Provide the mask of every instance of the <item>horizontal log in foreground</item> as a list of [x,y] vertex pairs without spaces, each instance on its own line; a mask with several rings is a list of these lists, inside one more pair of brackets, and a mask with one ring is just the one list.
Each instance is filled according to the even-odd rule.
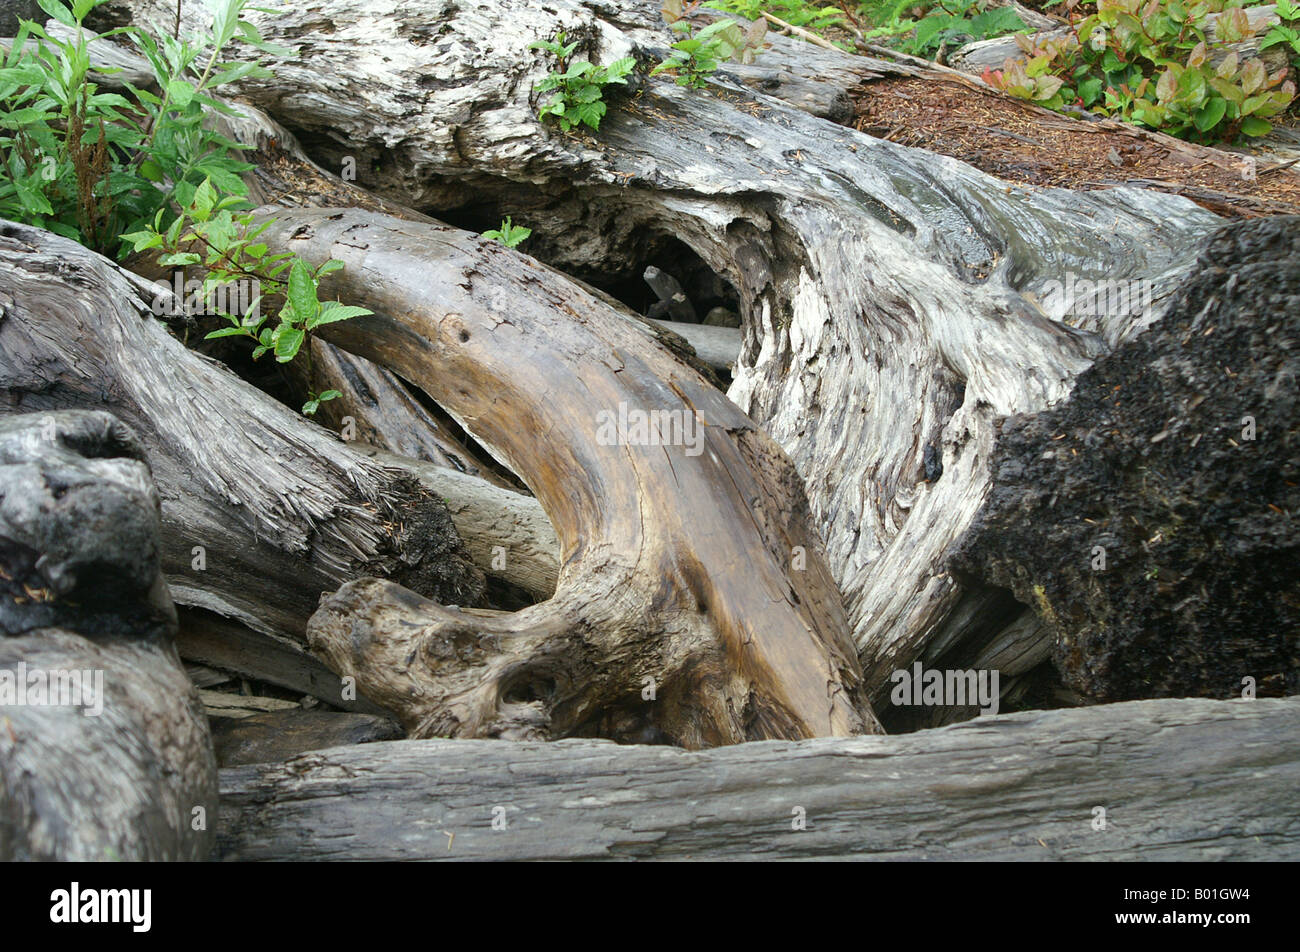
[[314,752],[284,763],[254,765],[222,771],[218,855],[234,860],[686,859],[713,859],[1300,860],[1300,821],[1296,809],[1300,773],[1300,697],[1251,701],[1159,700],[1000,716],[907,735],[758,742],[696,752],[577,739],[551,743],[437,740],[385,742]]

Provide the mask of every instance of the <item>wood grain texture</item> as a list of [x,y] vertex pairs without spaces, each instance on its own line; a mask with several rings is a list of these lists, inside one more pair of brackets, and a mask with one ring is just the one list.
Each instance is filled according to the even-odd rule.
[[[353,210],[278,210],[261,239],[312,261],[335,258],[345,263],[321,288],[376,312],[323,330],[326,339],[416,382],[474,437],[522,478],[552,520],[562,563],[556,595],[543,604],[489,620],[442,608],[376,579],[347,586],[323,603],[308,632],[313,646],[417,736],[563,736],[572,732],[627,737],[649,729],[690,748],[772,737],[820,736],[878,729],[861,699],[859,677],[838,594],[829,576],[796,474],[777,446],[696,370],[659,345],[646,326],[524,255],[460,230]],[[665,415],[639,438],[613,424],[627,413]],[[648,705],[642,695],[644,678],[654,679],[660,699]]]
[[[239,860],[700,859],[1163,860],[1300,860],[1300,823],[1295,809],[1300,780],[1300,698],[1250,701],[1166,700],[1000,716],[903,736],[753,743],[699,752],[574,740],[546,744],[435,740],[380,743],[315,752],[290,761],[222,771],[219,856]],[[792,830],[795,807],[806,810],[807,830]],[[1106,809],[1107,829],[1092,829],[1097,805]],[[497,806],[507,821],[505,831],[491,828]]]

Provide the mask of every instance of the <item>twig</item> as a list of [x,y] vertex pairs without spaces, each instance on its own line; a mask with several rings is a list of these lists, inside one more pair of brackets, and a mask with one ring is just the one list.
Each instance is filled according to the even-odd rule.
[[1263,169],[1259,169],[1256,174],[1261,175],[1267,174],[1285,169],[1293,166],[1300,162],[1300,156],[1298,158],[1276,164]]
[[763,12],[764,18],[771,23],[807,41],[826,49],[839,52],[843,51],[815,33],[793,25],[767,12]]

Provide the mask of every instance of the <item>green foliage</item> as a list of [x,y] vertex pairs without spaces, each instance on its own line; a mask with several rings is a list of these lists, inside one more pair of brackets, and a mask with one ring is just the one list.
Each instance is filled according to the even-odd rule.
[[1226,141],[1242,136],[1261,136],[1273,128],[1269,120],[1295,101],[1295,84],[1286,78],[1286,69],[1270,75],[1258,58],[1242,62],[1231,52],[1216,65],[1212,55],[1222,47],[1251,38],[1255,32],[1242,8],[1230,6],[1219,15],[1215,45],[1207,38],[1207,16],[1214,11],[1210,3],[1175,0],[1098,0],[1097,12],[1077,22],[1068,35],[1036,47],[1028,37],[1016,37],[1026,57],[1023,61],[1008,60],[1003,70],[986,72],[984,80],[997,88],[1058,110],[1069,105],[1198,141]]
[[[93,65],[93,51],[81,23],[102,0],[39,0],[45,13],[74,32],[66,40],[52,36],[38,23],[24,21],[0,69],[0,216],[42,227],[106,254],[154,251],[165,268],[202,264],[207,271],[201,294],[205,301],[215,289],[241,281],[258,292],[242,314],[220,312],[231,325],[207,337],[243,336],[254,341],[254,359],[272,351],[279,362],[293,360],[316,328],[370,311],[317,300],[318,278],[343,266],[334,260],[313,271],[293,254],[268,255],[266,244],[254,240],[270,223],[254,227],[242,173],[253,167],[231,156],[244,147],[203,126],[210,110],[236,116],[240,113],[211,96],[212,90],[241,78],[271,76],[257,61],[238,61],[228,56],[234,42],[277,55],[289,52],[265,43],[254,26],[241,18],[249,0],[216,0],[209,30],[190,38],[156,37],[134,26],[107,32],[129,38],[151,66],[160,95],[125,83],[129,95],[101,92],[88,74],[112,72]],[[272,328],[260,308],[265,293],[285,298]],[[309,414],[338,391],[311,395],[303,411]]]
[[663,15],[673,31],[684,34],[684,38],[673,44],[669,56],[651,72],[653,76],[665,71],[675,73],[677,85],[702,88],[721,62],[752,63],[763,48],[768,23],[760,16],[746,29],[731,19],[717,20],[696,31],[689,18],[696,13],[701,4],[697,2],[686,4],[679,0],[668,0],[663,7]]
[[866,40],[879,41],[910,55],[934,58],[945,48],[950,49],[976,40],[994,37],[1027,29],[1026,25],[1010,6],[990,7],[988,0],[904,0],[885,0],[879,3],[863,4],[863,16],[877,25],[865,33]]
[[632,57],[623,58],[603,67],[584,61],[569,63],[578,46],[578,42],[566,43],[566,35],[561,31],[555,41],[536,41],[528,47],[548,52],[556,58],[558,68],[540,82],[535,89],[538,93],[554,92],[554,96],[539,110],[539,118],[555,117],[564,133],[583,123],[596,131],[608,108],[603,99],[606,86],[625,85],[627,76],[633,72],[636,62]]
[[531,235],[532,229],[522,226],[514,226],[511,217],[507,216],[501,224],[500,228],[487,231],[482,233],[484,238],[495,240],[509,248],[515,248]]
[[917,20],[911,33],[900,36],[895,44],[901,51],[917,56],[934,57],[944,48],[954,48],[976,40],[989,38],[1027,29],[1026,24],[1010,6],[987,8],[987,0],[941,0],[936,6]]
[[[1282,47],[1288,52],[1292,70],[1300,70],[1300,0],[1278,0],[1275,11],[1281,22],[1272,26],[1262,39],[1259,47],[1261,52],[1277,46]],[[1296,107],[1293,101],[1292,108]]]
[[76,32],[68,39],[54,38],[35,22],[24,21],[0,71],[0,214],[54,231],[104,253],[126,252],[115,240],[122,232],[140,229],[162,211],[166,223],[192,198],[199,183],[208,178],[226,192],[243,194],[239,174],[252,167],[231,156],[242,147],[201,125],[206,110],[235,113],[210,95],[212,90],[239,78],[270,76],[257,62],[229,61],[226,56],[234,39],[259,50],[281,52],[263,42],[255,27],[240,18],[248,0],[219,0],[208,32],[182,40],[164,36],[159,40],[137,27],[115,29],[104,35],[125,34],[149,62],[162,96],[127,84],[129,96],[101,91],[88,77],[94,54],[81,26],[84,16],[105,0],[39,0],[46,14]]
[[[190,203],[164,228],[161,210],[147,228],[121,236],[134,251],[158,251],[161,265],[175,267],[202,264],[206,273],[200,296],[205,300],[218,288],[242,283],[257,289],[242,314],[220,311],[230,325],[208,333],[206,339],[244,337],[253,341],[253,360],[271,352],[278,363],[293,361],[305,345],[310,379],[310,334],[328,324],[373,313],[366,309],[330,301],[319,301],[319,279],[343,267],[342,262],[331,259],[314,270],[293,253],[269,254],[266,243],[255,240],[272,224],[269,220],[257,226],[251,212],[238,210],[248,204],[238,195],[220,196],[210,180],[204,180],[195,190]],[[338,391],[328,390],[320,394],[311,393],[302,413],[312,416],[321,403],[339,396]],[[262,310],[262,301],[269,296],[284,299],[274,322]]]

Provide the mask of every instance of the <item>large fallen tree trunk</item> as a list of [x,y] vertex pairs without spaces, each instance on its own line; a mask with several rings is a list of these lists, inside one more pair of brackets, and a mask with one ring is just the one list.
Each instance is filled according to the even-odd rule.
[[[585,732],[702,746],[748,739],[844,734],[879,729],[862,696],[857,662],[796,474],[770,440],[721,395],[693,355],[679,355],[671,337],[602,294],[498,246],[369,199],[325,171],[312,168],[289,146],[296,203],[334,194],[397,214],[274,210],[277,220],[263,239],[307,256],[341,256],[348,274],[327,286],[380,311],[380,317],[332,328],[325,336],[417,383],[535,490],[555,523],[565,569],[555,598],[510,617],[418,608],[409,590],[376,581],[346,587],[323,606],[311,636],[313,644],[341,674],[355,675],[368,696],[397,713],[415,735],[554,736]],[[260,147],[270,129],[252,109],[239,137]],[[479,643],[461,658],[444,657],[447,640]],[[493,544],[511,558],[505,535]]]
[[107,413],[65,412],[0,417],[0,861],[204,860],[211,848],[216,806],[216,767],[206,718],[175,650],[176,613],[160,573],[159,502],[141,444],[127,428]]
[[[666,737],[691,747],[755,738],[845,734],[876,727],[861,698],[857,667],[835,588],[823,563],[796,477],[777,449],[707,380],[659,345],[657,333],[551,271],[452,229],[356,215],[342,224],[349,296],[407,320],[353,322],[331,334],[421,384],[531,482],[554,513],[568,572],[555,599],[508,619],[442,610],[441,625],[386,630],[385,620],[412,614],[413,594],[390,582],[347,587],[326,605],[322,618],[364,593],[338,638],[319,623],[312,639],[342,674],[356,674],[366,695],[398,712],[413,732],[503,736],[584,732],[643,738]],[[118,355],[91,354],[105,377],[152,391],[183,389],[168,374],[198,373],[199,359],[175,361],[147,335],[167,339],[161,329],[131,313],[102,331],[138,340]],[[52,363],[46,342],[77,327],[71,302],[49,310],[48,329],[26,312],[13,350],[13,376],[26,366]],[[307,246],[314,222],[328,254],[330,231],[345,213],[284,213],[265,237]],[[488,294],[467,298],[450,328],[445,309],[428,307],[428,287],[442,290],[441,308],[470,268],[487,279]],[[178,456],[172,419],[156,402],[125,406],[148,427],[169,432],[159,448],[164,459]],[[242,600],[259,624],[255,599],[271,598],[222,576],[215,591]],[[454,662],[437,657],[446,638],[481,642],[477,652]],[[282,567],[263,563],[263,587],[279,584]],[[276,472],[251,477],[256,490],[273,493]],[[229,478],[230,462],[216,459],[199,471]],[[168,358],[168,372],[139,358],[157,349]],[[414,647],[429,651],[429,665],[407,665]],[[66,364],[74,345],[60,340],[53,352]],[[487,352],[463,346],[474,336],[492,340]],[[376,635],[367,643],[354,636],[369,623]],[[393,595],[386,602],[372,597],[377,585]],[[285,616],[297,606],[281,599],[276,608]],[[233,456],[238,442],[216,440]],[[505,338],[516,323],[526,334]]]
[[905,736],[757,743],[701,752],[571,740],[550,744],[406,740],[313,752],[290,761],[222,770],[218,854],[241,860],[341,860],[807,858],[1036,860],[1058,859],[1300,860],[1294,797],[1300,775],[1300,698],[1228,702],[1197,700],[1133,702],[1080,709],[1008,715]]
[[[588,280],[639,274],[649,258],[678,240],[735,287],[745,318],[745,344],[729,395],[789,451],[805,480],[871,686],[880,699],[889,672],[912,661],[929,642],[997,634],[962,614],[963,589],[943,566],[952,547],[978,510],[987,490],[995,421],[1004,414],[1035,411],[1061,398],[1090,359],[1159,315],[1163,297],[1216,219],[1185,201],[1131,188],[1082,193],[1014,188],[959,163],[861,135],[728,80],[743,71],[723,70],[709,91],[688,90],[661,79],[644,81],[636,98],[613,102],[598,136],[563,136],[538,123],[532,85],[555,65],[527,45],[563,29],[601,63],[630,52],[651,63],[671,42],[653,3],[633,1],[523,6],[499,2],[413,6],[385,0],[322,0],[258,23],[268,36],[300,54],[275,64],[274,82],[245,84],[244,94],[302,135],[326,169],[354,161],[360,184],[406,205],[453,217],[470,200],[531,225],[533,253]],[[1068,313],[1074,303],[1045,292],[1066,277],[1152,280],[1158,288],[1151,307],[1127,313]],[[884,64],[820,51],[841,77],[878,75]]]
[[329,340],[413,380],[526,481],[551,519],[559,541],[562,567],[554,598],[510,616],[471,615],[425,602],[391,582],[353,582],[325,601],[309,627],[309,639],[337,671],[354,675],[367,695],[398,713],[412,735],[665,737],[690,748],[757,739],[855,733],[875,726],[862,704],[859,673],[837,592],[822,557],[797,476],[778,448],[708,381],[661,346],[646,327],[550,270],[489,241],[448,228],[352,210],[279,210],[261,240],[316,262],[335,257],[346,266],[321,286],[377,312],[323,330]]

